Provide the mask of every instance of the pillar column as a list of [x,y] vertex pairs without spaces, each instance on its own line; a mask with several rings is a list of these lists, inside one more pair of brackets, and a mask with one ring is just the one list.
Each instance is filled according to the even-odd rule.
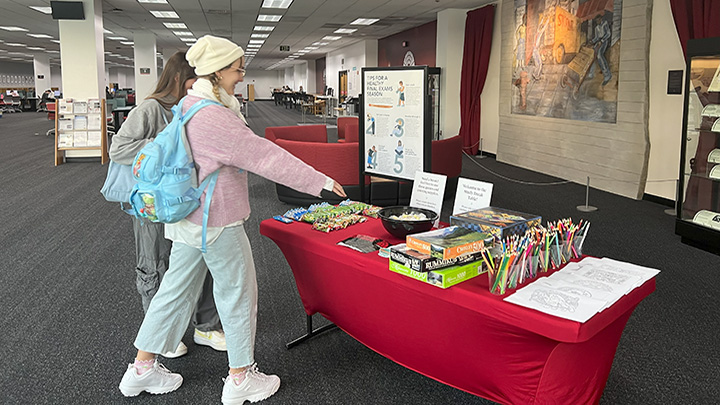
[[60,41],[63,96],[67,98],[85,99],[94,98],[104,98],[104,48],[102,6],[102,0],[82,0],[85,16],[85,20],[58,20]]
[[134,69],[135,81],[136,103],[139,103],[153,92],[158,76],[157,72],[156,39],[153,33],[143,32],[136,32],[133,34],[134,46]]
[[438,12],[437,17],[436,60],[436,66],[442,68],[440,79],[440,98],[441,102],[440,111],[440,127],[443,133],[442,139],[450,138],[458,134],[461,122],[460,111],[460,80],[462,69],[465,23],[468,10],[460,9],[449,9]]
[[[84,20],[58,20],[61,57],[62,87],[63,97],[81,100],[95,99],[105,99],[104,39],[103,34],[102,0],[82,0],[85,18]],[[98,150],[70,150],[65,152],[65,157],[100,157],[102,153]]]
[[51,88],[51,73],[49,60],[49,56],[46,54],[36,54],[33,59],[34,75],[35,91],[36,97],[40,98],[45,90]]

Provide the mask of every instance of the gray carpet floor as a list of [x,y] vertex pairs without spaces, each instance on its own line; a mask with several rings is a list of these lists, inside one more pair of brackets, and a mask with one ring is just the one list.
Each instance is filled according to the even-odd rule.
[[[0,336],[0,404],[218,404],[227,363],[226,354],[193,344],[190,329],[183,340],[189,347],[188,356],[164,361],[165,366],[185,376],[181,389],[168,395],[124,398],[116,387],[135,352],[132,343],[143,315],[134,280],[134,250],[131,222],[115,205],[105,201],[99,193],[107,169],[98,162],[74,162],[53,166],[53,139],[43,135],[52,124],[42,113],[6,114],[0,121],[0,178],[3,184],[0,200],[0,305],[7,326]],[[665,206],[591,190],[591,204],[600,208],[597,212],[582,214],[575,207],[584,203],[584,186],[575,184],[550,186],[519,184],[494,176],[488,170],[522,181],[544,183],[559,180],[488,159],[463,157],[463,177],[494,182],[493,205],[541,215],[548,220],[570,216],[593,223],[585,252],[658,268],[657,290],[637,307],[622,336],[601,404],[717,404],[720,385],[716,331],[720,330],[717,286],[720,281],[720,257],[682,244],[674,233],[674,218],[663,213]],[[305,317],[290,270],[278,247],[258,233],[259,222],[292,207],[277,201],[274,184],[253,174],[250,179],[252,216],[246,227],[254,253],[260,292],[256,358],[262,370],[280,375],[283,384],[277,394],[262,403],[273,404],[487,404],[491,402],[444,385],[383,358],[337,329],[288,351],[283,344],[304,333]],[[262,136],[266,125],[294,125],[302,121],[300,112],[260,101],[250,104],[249,124]],[[447,200],[440,219],[447,221],[453,203]],[[336,139],[336,129],[329,128],[329,139]],[[306,117],[306,121],[323,122],[319,117]],[[316,314],[316,325],[324,322]]]

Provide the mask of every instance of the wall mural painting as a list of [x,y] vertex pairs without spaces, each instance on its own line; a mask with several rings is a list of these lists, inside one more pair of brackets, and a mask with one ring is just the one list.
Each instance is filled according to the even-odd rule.
[[622,0],[515,0],[515,27],[511,113],[587,121],[616,123],[617,106]]

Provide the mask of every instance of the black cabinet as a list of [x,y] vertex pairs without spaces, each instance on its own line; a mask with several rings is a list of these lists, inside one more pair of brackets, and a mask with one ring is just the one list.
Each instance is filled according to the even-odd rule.
[[720,37],[688,41],[681,150],[676,233],[681,236],[683,242],[720,255]]

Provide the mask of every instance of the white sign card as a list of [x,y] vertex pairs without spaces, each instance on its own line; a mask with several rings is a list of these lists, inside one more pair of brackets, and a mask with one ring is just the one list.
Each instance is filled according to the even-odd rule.
[[413,180],[415,172],[424,170],[424,127],[424,111],[426,94],[425,69],[389,69],[387,70],[363,70],[363,95],[364,117],[358,117],[364,140],[364,170],[366,174]]
[[488,207],[491,205],[491,200],[493,184],[459,177],[452,216],[462,213]]
[[439,222],[439,217],[442,211],[442,207],[447,176],[440,174],[428,173],[416,171],[410,202],[411,207],[428,209],[438,214],[438,218],[433,226],[437,227]]

